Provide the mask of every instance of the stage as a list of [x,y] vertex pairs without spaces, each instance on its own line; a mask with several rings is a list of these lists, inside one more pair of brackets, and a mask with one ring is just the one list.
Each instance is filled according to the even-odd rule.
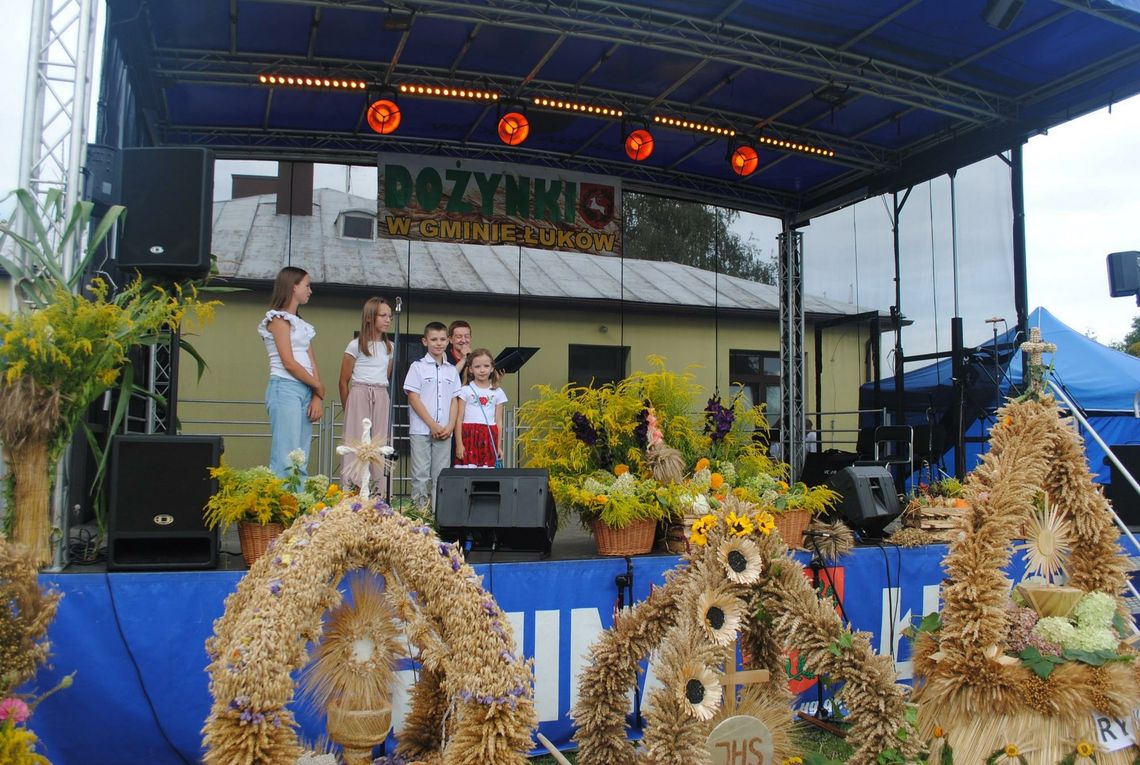
[[[75,671],[74,685],[45,700],[32,719],[33,728],[46,745],[46,753],[55,765],[117,765],[124,762],[189,763],[200,761],[201,730],[210,706],[204,643],[244,571],[225,569],[195,572],[108,572],[74,566],[63,573],[43,574],[42,582],[64,593],[51,631],[52,659],[38,677],[39,688],[49,688],[62,676]],[[610,625],[619,598],[615,579],[632,571],[634,599],[641,600],[679,560],[678,556],[651,554],[628,559],[591,557],[510,563],[502,553],[487,563],[487,553],[472,554],[476,569],[509,617],[525,654],[535,660],[536,702],[541,732],[559,746],[569,746],[572,729],[569,716],[585,651],[601,630]],[[832,577],[854,628],[873,633],[876,651],[896,654],[900,679],[910,678],[909,649],[900,632],[917,617],[936,609],[945,545],[903,548],[888,545],[859,547],[822,575]],[[314,741],[322,734],[323,723],[298,703],[295,707],[304,740]],[[560,534],[555,552],[561,556],[589,540],[580,534]],[[793,688],[814,700],[813,682],[798,666]],[[398,730],[407,701],[402,689],[397,695],[395,723]],[[401,666],[401,683],[414,683],[415,670],[406,659]],[[240,557],[223,553],[223,566],[240,565]],[[642,679],[644,688],[655,683],[652,665]],[[807,565],[808,554],[798,553],[797,558]]]

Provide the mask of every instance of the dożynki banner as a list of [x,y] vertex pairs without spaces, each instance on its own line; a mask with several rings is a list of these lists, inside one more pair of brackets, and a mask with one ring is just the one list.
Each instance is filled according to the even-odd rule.
[[621,185],[618,179],[546,168],[462,160],[451,158],[380,154],[378,161],[378,235],[383,238],[406,239],[487,245],[510,245],[602,255],[621,256]]

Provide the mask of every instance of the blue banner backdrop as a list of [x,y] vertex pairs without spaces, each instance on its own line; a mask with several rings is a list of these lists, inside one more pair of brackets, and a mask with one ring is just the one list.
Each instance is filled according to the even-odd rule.
[[[204,644],[242,572],[44,574],[41,581],[65,594],[50,632],[53,651],[51,666],[37,677],[40,689],[50,688],[61,676],[77,670],[74,686],[45,700],[30,721],[54,765],[117,765],[124,762],[157,764],[196,763],[202,756],[200,731],[210,707]],[[572,726],[569,716],[586,650],[601,630],[611,626],[617,599],[616,577],[626,572],[625,559],[475,565],[510,620],[525,654],[535,659],[536,703],[542,733],[560,746],[569,746]],[[900,630],[937,606],[945,545],[918,548],[861,547],[821,574],[841,592],[847,616],[855,629],[872,633],[877,652],[895,654],[901,679],[910,678],[909,647]],[[671,555],[633,558],[634,599],[642,600],[679,560]],[[314,741],[323,733],[323,721],[299,704],[294,705],[304,740]],[[406,705],[406,688],[415,681],[415,669],[404,664],[395,712],[397,731]],[[793,686],[807,703],[815,698],[809,668],[800,668],[801,678]],[[652,661],[642,678],[643,692],[655,683]]]

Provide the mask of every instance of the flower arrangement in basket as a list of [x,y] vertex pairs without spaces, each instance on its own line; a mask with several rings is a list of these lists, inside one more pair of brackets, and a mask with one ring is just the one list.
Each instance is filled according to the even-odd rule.
[[290,452],[289,475],[284,478],[277,476],[265,465],[240,470],[227,465],[223,459],[219,466],[210,469],[210,477],[218,481],[218,489],[207,502],[204,517],[208,529],[220,526],[223,532],[237,523],[244,557],[250,565],[263,553],[268,544],[299,516],[337,504],[346,494],[322,473],[305,478],[300,474],[304,455],[300,449]]
[[[700,390],[689,372],[679,375],[666,370],[662,358],[650,357],[651,371],[636,373],[616,384],[591,387],[568,385],[559,390],[538,385],[538,397],[524,404],[519,413],[521,434],[519,438],[528,466],[549,470],[551,490],[563,517],[575,513],[581,522],[594,530],[602,554],[632,554],[631,549],[646,553],[652,546],[657,523],[669,516],[669,509],[658,496],[657,489],[683,476],[685,464],[707,448],[707,439],[702,436],[689,416],[690,403]],[[622,532],[626,538],[609,540],[613,534]]]
[[692,522],[730,495],[762,506],[776,517],[803,509],[805,528],[811,513],[827,509],[838,496],[829,489],[798,484],[793,487],[782,481],[786,467],[770,459],[755,434],[768,428],[761,407],[750,406],[739,393],[726,403],[718,396],[707,399],[702,422],[690,414],[705,394],[689,372],[679,376],[666,370],[662,359],[650,356],[651,372],[634,374],[619,383],[595,388],[568,386],[558,390],[539,385],[539,397],[523,405],[518,416],[523,429],[519,439],[529,466],[548,469],[552,492],[563,515],[573,512],[596,532],[640,526],[647,535],[658,521],[672,521],[666,541],[675,552],[683,552]]

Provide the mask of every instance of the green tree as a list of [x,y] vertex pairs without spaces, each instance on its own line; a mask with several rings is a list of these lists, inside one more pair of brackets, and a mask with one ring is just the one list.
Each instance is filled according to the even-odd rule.
[[1131,329],[1125,336],[1121,342],[1113,344],[1113,347],[1134,356],[1140,357],[1140,315],[1137,315],[1132,322]]
[[767,284],[775,284],[777,280],[777,264],[774,256],[765,259],[760,248],[729,229],[739,216],[739,212],[696,203],[626,192],[623,197],[623,216],[624,224],[623,253],[627,258],[675,262]]

